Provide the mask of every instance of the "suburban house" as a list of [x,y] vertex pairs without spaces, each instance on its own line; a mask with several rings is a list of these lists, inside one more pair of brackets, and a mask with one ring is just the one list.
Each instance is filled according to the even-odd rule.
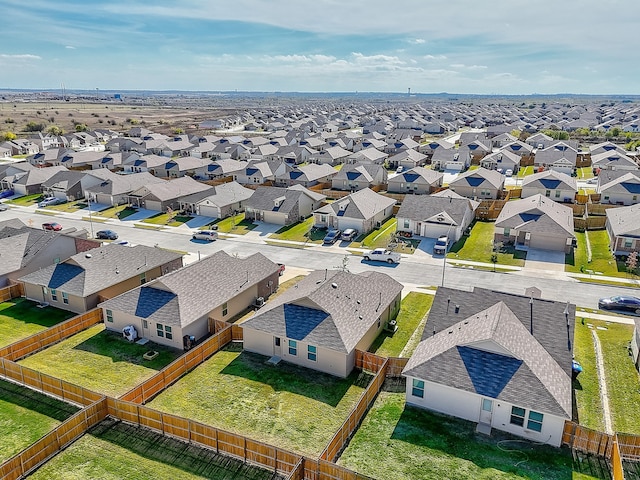
[[245,219],[280,225],[290,225],[309,217],[322,203],[326,198],[326,196],[307,189],[299,185],[286,188],[278,187],[258,187],[253,194],[245,203]]
[[382,165],[372,164],[345,164],[341,170],[337,174],[333,176],[331,181],[333,189],[341,190],[354,191],[372,187],[378,185],[382,185],[386,183],[388,179],[388,175],[386,170]]
[[424,154],[412,149],[405,149],[387,159],[388,166],[392,168],[402,167],[405,169],[411,169],[417,167],[421,167],[425,165],[427,160],[427,155]]
[[638,170],[638,164],[634,159],[627,155],[627,152],[623,153],[615,150],[613,151],[607,151],[597,154],[591,156],[592,165],[593,169],[608,170]]
[[134,156],[129,157],[123,164],[123,170],[128,173],[135,172],[135,173],[148,172],[156,176],[161,177],[163,174],[163,170],[164,166],[167,162],[167,158],[165,157],[153,154],[147,154],[140,157]]
[[4,287],[9,283],[16,283],[18,279],[28,274],[60,262],[80,252],[84,252],[101,246],[101,242],[64,234],[60,232],[46,231],[40,228],[29,227],[17,219],[0,222],[0,260],[0,287]]
[[314,225],[317,227],[344,230],[348,228],[352,228],[363,234],[381,226],[393,213],[393,206],[397,203],[394,199],[381,195],[368,188],[365,188],[335,201],[320,208],[314,212]]
[[503,173],[510,169],[514,175],[518,172],[520,165],[521,157],[507,150],[487,154],[480,162],[480,166],[489,170],[497,170]]
[[559,171],[550,170],[545,171],[524,177],[522,184],[522,190],[521,197],[524,198],[540,194],[559,202],[573,202],[574,198],[578,191],[577,182],[575,178]]
[[300,185],[304,187],[310,187],[322,183],[330,182],[331,180],[338,172],[335,168],[327,164],[306,164],[284,172],[284,173],[277,175],[274,182],[276,186],[287,187],[294,185]]
[[129,194],[134,191],[144,186],[159,183],[165,183],[166,181],[160,178],[154,176],[148,172],[143,172],[139,173],[134,173],[126,175],[114,175],[98,184],[84,188],[84,194],[90,201],[98,204],[114,206],[127,203]]
[[471,292],[442,287],[437,290],[429,315],[428,326],[423,333],[422,339],[402,372],[406,379],[406,404],[431,410],[478,423],[477,431],[487,434],[494,428],[537,442],[560,447],[565,421],[572,419],[572,347],[575,313],[575,305],[522,295],[507,294],[477,287]]
[[460,195],[466,197],[481,200],[498,199],[503,191],[505,179],[504,175],[495,170],[490,170],[481,167],[474,170],[469,170],[458,175],[456,179],[450,182],[449,188]]
[[320,151],[312,155],[309,160],[313,163],[320,163],[324,164],[335,165],[343,163],[346,163],[347,159],[353,153],[345,149],[340,146],[333,146]]
[[179,208],[179,203],[180,199],[187,196],[211,188],[208,185],[201,183],[187,176],[168,181],[161,183],[148,184],[133,191],[128,195],[128,201],[133,206],[162,212],[170,208],[175,210]]
[[541,167],[560,171],[569,175],[572,174],[577,162],[577,149],[564,142],[558,142],[545,148],[536,150],[534,161],[534,165],[537,167]]
[[8,182],[8,188],[13,189],[16,195],[29,195],[43,192],[42,191],[42,184],[52,177],[52,176],[61,171],[67,171],[66,167],[60,166],[50,166],[52,167],[47,167],[31,169],[24,171],[24,173],[14,175]]
[[507,202],[495,222],[494,242],[500,242],[514,244],[517,249],[525,249],[532,248],[570,252],[575,238],[574,229],[573,212],[572,208],[558,203],[542,195],[538,194],[526,198]]
[[35,169],[37,168],[27,162],[21,162],[0,164],[0,190],[11,189],[15,179],[25,174],[26,171]]
[[431,195],[417,195],[405,197],[396,216],[397,220],[397,231],[410,233],[413,235],[430,238],[436,238],[443,235],[447,235],[452,243],[459,240],[465,231],[472,224],[479,203],[447,190]]
[[181,177],[186,175],[195,176],[197,172],[208,166],[212,162],[208,159],[204,159],[191,156],[185,156],[173,158],[165,163],[161,168],[156,171],[156,175],[164,177],[175,178]]
[[421,167],[414,167],[414,168],[389,178],[387,192],[400,193],[428,194],[442,187],[443,179],[444,175],[434,170]]
[[230,182],[211,187],[208,189],[180,198],[180,209],[188,214],[205,216],[215,218],[225,218],[237,213],[244,211],[246,201],[254,194],[254,190],[244,187],[236,182]]
[[226,177],[232,177],[242,171],[243,171],[246,166],[246,162],[236,160],[230,159],[224,159],[216,160],[203,167],[196,170],[196,176],[210,180],[214,179],[218,179]]
[[275,178],[275,171],[271,168],[274,166],[272,162],[262,161],[251,161],[240,171],[234,174],[234,180],[241,184],[248,184],[261,185],[268,181],[273,181]]
[[600,172],[597,191],[601,196],[601,203],[606,203],[618,205],[631,205],[639,203],[640,189],[640,171],[636,170],[616,170],[612,172],[617,175],[611,175],[612,179],[608,179],[609,176],[603,171]]
[[288,362],[341,377],[346,377],[354,369],[356,350],[367,350],[385,327],[388,321],[396,317],[400,307],[402,285],[386,274],[370,271],[358,274],[326,270],[312,272],[293,287],[288,289],[243,323],[243,344],[245,350],[268,356],[274,356]]
[[448,170],[461,172],[469,168],[471,162],[471,158],[469,154],[461,154],[457,149],[451,148],[449,149],[439,148],[435,150],[431,159],[432,168],[440,170]]
[[617,208],[610,208],[606,210],[606,228],[609,234],[610,240],[610,248],[614,255],[623,255],[625,256],[634,251],[640,251],[640,203],[634,205]]
[[133,247],[115,244],[108,244],[92,250],[74,255],[59,263],[49,265],[37,271],[27,274],[18,280],[24,284],[25,296],[29,299],[77,313],[83,313],[96,307],[99,302],[118,295],[176,269],[182,267],[182,255],[162,249],[140,245]]
[[232,256],[222,250],[202,259],[108,300],[100,304],[107,329],[119,332],[126,326],[133,325],[139,337],[148,339],[156,343],[181,349],[185,347],[183,340],[184,336],[194,336],[197,342],[214,331],[211,320],[225,321],[246,310],[256,303],[258,298],[266,299],[279,288],[278,265],[259,253],[243,258]]
[[623,147],[615,144],[609,141],[605,141],[594,145],[589,145],[589,152],[593,162],[593,157],[600,154],[605,153],[611,153],[616,152],[623,155],[627,153]]

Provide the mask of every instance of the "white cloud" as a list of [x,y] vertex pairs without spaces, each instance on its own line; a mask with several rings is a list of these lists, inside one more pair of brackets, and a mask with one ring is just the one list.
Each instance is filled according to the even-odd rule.
[[426,42],[426,40],[422,38],[417,38],[415,39],[411,39],[410,38],[409,43],[421,45],[419,44],[425,44]]
[[432,55],[431,54],[423,56],[424,59],[429,60],[445,60],[448,58],[444,55]]
[[39,56],[38,55],[26,54],[0,54],[0,58],[4,59],[23,60],[40,60],[43,58]]
[[64,49],[70,49],[75,50],[76,48],[76,47],[68,45],[64,47],[66,48]]
[[484,65],[467,65],[460,63],[456,63],[458,64],[451,64],[450,67],[453,68],[471,70],[480,70],[487,69],[488,67]]

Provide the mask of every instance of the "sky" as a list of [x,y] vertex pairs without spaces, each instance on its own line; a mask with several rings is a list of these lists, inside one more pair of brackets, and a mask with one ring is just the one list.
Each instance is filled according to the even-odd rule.
[[640,6],[638,0],[490,0],[392,0],[114,0],[0,0],[3,23],[0,32],[0,88],[51,89],[149,90],[175,90],[293,92],[383,92],[497,94],[640,94],[640,65],[635,54]]

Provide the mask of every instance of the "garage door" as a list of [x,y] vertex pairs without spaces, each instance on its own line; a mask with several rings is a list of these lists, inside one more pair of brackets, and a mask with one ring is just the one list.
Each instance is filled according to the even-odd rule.
[[529,245],[532,248],[563,251],[565,250],[566,242],[566,238],[554,236],[535,234],[532,233]]
[[205,205],[201,205],[199,209],[199,215],[215,218],[218,218],[219,214],[219,209],[217,206]]
[[452,236],[455,235],[455,227],[452,227],[449,232],[449,225],[445,225],[433,223],[423,223],[421,236],[429,238],[437,238],[442,235],[447,235],[448,230],[449,233],[453,232]]

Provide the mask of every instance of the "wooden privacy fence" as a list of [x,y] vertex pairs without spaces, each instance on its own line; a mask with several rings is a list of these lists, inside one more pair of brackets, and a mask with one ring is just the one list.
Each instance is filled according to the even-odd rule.
[[102,321],[102,309],[94,309],[90,311],[72,318],[45,330],[0,349],[0,356],[15,361],[65,339]]
[[386,358],[382,357],[370,352],[360,351],[362,350],[356,350],[355,367],[361,370],[369,371],[375,373],[377,373],[385,362]]
[[24,291],[22,283],[17,283],[15,284],[6,286],[0,289],[0,302],[5,302],[10,300],[14,298],[22,297]]
[[600,216],[590,216],[586,218],[574,218],[574,229],[578,231],[591,230],[601,230],[605,228],[606,224],[606,217]]
[[105,398],[101,397],[100,399],[76,413],[47,434],[15,456],[3,463],[0,467],[0,478],[7,480],[15,480],[21,478],[56,454],[61,450],[81,436],[90,428],[105,419],[107,412],[107,404]]
[[338,430],[320,456],[320,459],[333,462],[338,455],[344,448],[368,411],[383,385],[386,376],[388,360],[385,358],[383,363],[378,370],[373,380],[367,387],[345,421]]
[[232,329],[229,323],[226,327],[207,339],[187,352],[153,376],[120,397],[123,400],[131,402],[144,404],[160,392],[176,381],[186,373],[199,365],[215,353],[232,340]]
[[585,453],[599,456],[610,460],[612,456],[613,436],[608,434],[587,428],[573,422],[566,421],[563,432],[562,443],[574,449]]

